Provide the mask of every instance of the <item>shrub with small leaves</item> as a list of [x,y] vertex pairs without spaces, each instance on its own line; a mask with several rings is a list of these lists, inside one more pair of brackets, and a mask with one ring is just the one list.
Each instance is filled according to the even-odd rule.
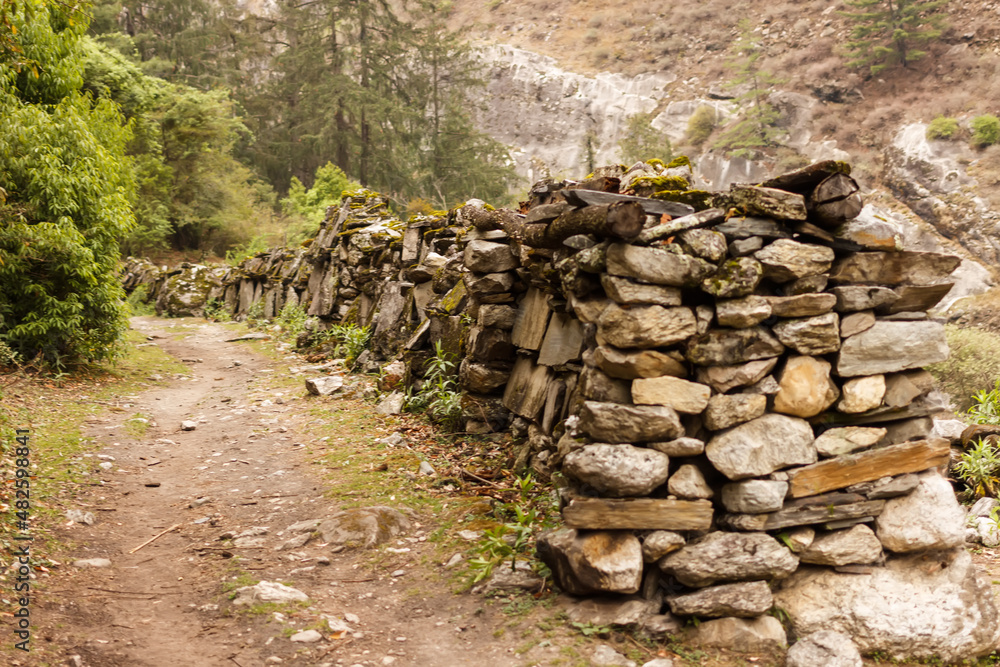
[[972,135],[972,145],[982,148],[996,144],[1000,141],[1000,118],[991,114],[976,116],[971,123]]
[[955,137],[960,128],[957,119],[950,117],[942,116],[938,116],[929,123],[925,135],[928,140],[949,140]]
[[715,109],[702,103],[689,118],[688,122],[686,135],[687,139],[692,145],[699,146],[705,142],[715,129],[717,122],[717,115]]

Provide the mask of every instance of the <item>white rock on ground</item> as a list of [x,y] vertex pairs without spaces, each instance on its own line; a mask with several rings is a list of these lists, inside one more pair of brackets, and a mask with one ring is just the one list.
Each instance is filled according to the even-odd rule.
[[101,558],[91,558],[89,559],[83,559],[77,560],[72,563],[74,567],[83,568],[104,568],[109,567],[113,564],[109,559]]
[[252,586],[242,587],[236,590],[233,606],[251,605],[260,602],[269,602],[280,603],[302,601],[306,601],[310,598],[303,592],[276,582],[262,581]]
[[761,616],[753,619],[734,618],[730,617],[703,622],[699,625],[693,634],[692,640],[701,646],[726,649],[743,653],[777,653],[787,645],[785,630],[777,619],[772,616]]
[[321,641],[323,637],[317,630],[305,630],[294,634],[290,638],[291,642],[312,643]]
[[595,649],[590,658],[590,664],[594,667],[636,667],[636,663],[616,651],[610,646],[606,644],[600,644]]
[[800,639],[787,651],[785,667],[862,667],[863,663],[859,652],[852,642],[850,637],[845,634],[828,630],[816,632]]

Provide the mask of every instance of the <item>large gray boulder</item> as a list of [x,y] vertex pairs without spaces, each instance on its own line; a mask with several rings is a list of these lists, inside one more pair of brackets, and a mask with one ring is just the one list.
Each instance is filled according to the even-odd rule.
[[764,533],[739,533],[713,532],[696,542],[687,545],[663,558],[659,564],[663,571],[672,575],[685,586],[702,587],[719,582],[780,579],[793,573],[798,565],[798,559],[776,539]]
[[812,428],[805,420],[771,413],[757,418],[716,435],[707,443],[705,451],[711,463],[731,480],[736,480],[765,475],[785,467],[795,465],[805,465],[816,462],[817,458]]
[[593,487],[603,494],[614,497],[645,496],[668,480],[669,456],[656,450],[638,447],[628,444],[591,444],[572,452],[564,459],[563,470],[566,474]]
[[956,661],[990,653],[1000,640],[1000,618],[989,581],[973,564],[971,555],[961,550],[890,558],[885,567],[873,568],[869,574],[843,574],[824,568],[804,566],[789,578],[779,583],[775,595],[775,604],[787,612],[796,635],[803,636],[823,630],[841,632],[851,637],[860,651],[866,653],[878,651],[900,660],[937,657],[945,661]]
[[902,553],[931,550],[942,550],[961,546],[964,542],[965,512],[957,502],[951,485],[936,471],[921,474],[919,486],[908,495],[888,500],[883,511],[876,520],[877,534],[883,546],[890,551]]
[[876,322],[871,328],[844,340],[837,360],[837,373],[843,377],[848,377],[895,372],[924,366],[946,360],[948,356],[948,347],[943,323],[929,321],[890,321],[882,320]]

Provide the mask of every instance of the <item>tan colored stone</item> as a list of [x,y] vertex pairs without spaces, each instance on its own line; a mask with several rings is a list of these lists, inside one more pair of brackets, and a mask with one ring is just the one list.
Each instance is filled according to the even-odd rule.
[[629,380],[640,378],[660,377],[665,375],[683,377],[687,375],[687,370],[683,363],[672,356],[655,350],[621,350],[611,346],[597,346],[592,355],[593,363],[605,373],[612,377]]
[[706,428],[713,431],[725,429],[751,420],[764,414],[767,404],[767,396],[763,394],[737,394],[727,395],[723,394],[711,397],[703,416],[703,421]]
[[799,317],[811,317],[831,312],[836,303],[836,298],[833,294],[821,293],[808,293],[799,295],[782,297],[765,297],[771,308],[772,314],[778,317],[792,318]]
[[708,404],[712,389],[708,386],[669,376],[655,378],[642,378],[634,380],[632,384],[632,398],[634,403],[638,405],[662,405],[670,407],[678,412],[688,414],[700,414]]
[[743,364],[718,366],[698,367],[696,371],[696,381],[709,385],[719,393],[724,393],[736,387],[752,385],[758,382],[768,375],[778,362],[777,358],[760,360]]
[[683,341],[696,334],[696,320],[692,310],[684,307],[670,308],[655,305],[635,307],[626,309],[612,303],[602,314],[598,323],[598,334],[607,344],[621,348],[647,348],[667,346]]
[[795,356],[788,359],[779,379],[780,388],[774,399],[774,411],[801,417],[812,417],[824,411],[836,401],[839,395],[836,385],[830,377],[831,364],[824,360],[806,356]]
[[684,464],[668,479],[668,493],[683,499],[708,499],[713,497],[714,493],[712,489],[707,483],[699,468],[692,464]]
[[851,426],[828,429],[818,436],[814,444],[819,455],[828,457],[837,456],[870,447],[879,442],[886,434],[885,428]]
[[837,406],[838,411],[850,414],[862,413],[880,406],[886,391],[886,382],[884,374],[849,379],[842,387],[842,396]]
[[841,318],[840,327],[840,333],[842,338],[847,338],[867,330],[874,326],[876,319],[874,312],[869,310],[852,313]]
[[757,295],[751,295],[738,299],[731,299],[721,300],[716,303],[716,317],[719,325],[736,328],[745,328],[753,326],[770,317],[772,310],[767,300]]

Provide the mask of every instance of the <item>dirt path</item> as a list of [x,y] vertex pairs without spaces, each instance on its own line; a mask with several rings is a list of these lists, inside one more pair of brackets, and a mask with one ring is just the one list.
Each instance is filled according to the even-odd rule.
[[[301,377],[293,384],[276,382],[287,370],[243,343],[229,342],[233,329],[201,321],[136,318],[132,325],[189,367],[190,374],[136,396],[124,412],[91,419],[89,434],[105,446],[94,451],[94,476],[110,483],[77,498],[79,508],[95,513],[96,525],[64,524],[58,536],[70,545],[68,559],[109,558],[111,567],[59,567],[38,595],[40,638],[72,665],[133,667],[141,665],[242,666],[273,664],[332,665],[519,665],[575,662],[574,636],[539,628],[537,619],[555,612],[543,609],[506,611],[479,596],[455,594],[450,572],[443,570],[435,516],[417,516],[414,530],[385,550],[333,552],[314,541],[299,549],[277,551],[291,523],[328,516],[345,499],[365,501],[366,490],[338,488],[338,478],[323,476],[313,462],[324,445],[305,424],[317,425],[316,400],[335,414],[370,409],[370,404],[305,398]],[[262,604],[248,611],[232,607],[225,589],[262,580],[281,582],[307,593],[310,603],[277,607]],[[290,635],[309,628],[319,629],[324,639],[314,643],[291,642]],[[223,533],[238,534],[249,531],[251,546],[237,547],[219,539]],[[136,413],[149,420],[146,432],[132,423],[130,436],[123,424]],[[331,632],[323,619],[347,623],[347,631]],[[184,419],[198,422],[195,431],[180,430]],[[164,535],[136,551],[136,547],[166,530]],[[193,500],[211,499],[195,508]]]

